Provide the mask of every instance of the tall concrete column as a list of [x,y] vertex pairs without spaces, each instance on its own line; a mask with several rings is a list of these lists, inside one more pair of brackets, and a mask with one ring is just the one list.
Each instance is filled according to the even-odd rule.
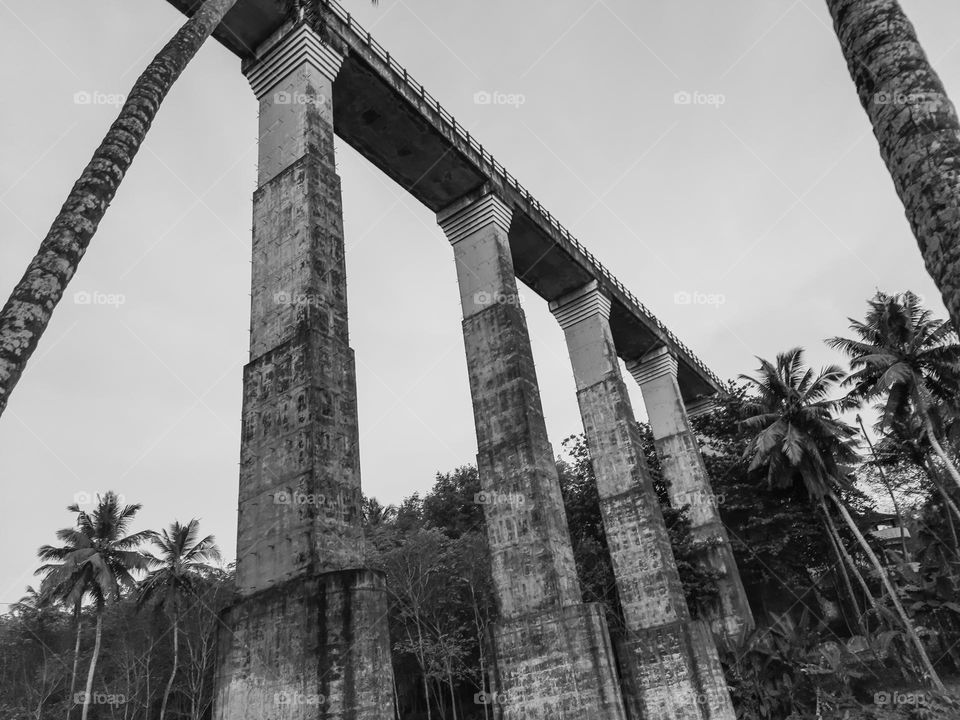
[[253,201],[252,290],[249,364],[244,369],[237,566],[238,603],[223,615],[213,713],[216,720],[389,720],[393,718],[392,670],[387,625],[387,601],[383,576],[364,568],[355,368],[349,341],[340,180],[335,170],[332,87],[343,58],[302,23],[285,26],[266,42],[243,68],[260,103],[258,185]]
[[549,305],[565,333],[588,447],[597,483],[600,506],[624,618],[625,632],[616,640],[630,717],[639,720],[658,718],[681,720],[734,720],[735,716],[713,639],[705,624],[691,621],[660,506],[644,457],[641,439],[619,364],[609,323],[610,301],[598,289],[595,281]]
[[[715,636],[735,645],[740,643],[746,632],[754,627],[754,621],[726,531],[721,521],[718,506],[677,381],[677,360],[666,347],[661,347],[640,360],[627,363],[627,368],[640,385],[664,478],[669,484],[670,505],[678,508],[688,504],[694,542],[700,546],[700,560],[704,567],[721,573],[718,601],[700,609],[704,617],[708,619]],[[698,403],[695,410],[702,412],[706,405]]]
[[478,444],[478,464],[493,567],[492,572],[501,619],[492,632],[505,720],[618,719],[626,717],[604,613],[596,603],[583,604],[552,449],[548,441],[525,316],[520,307],[509,242],[512,210],[492,194],[476,199],[465,200],[439,214],[438,219],[454,248],[464,318],[463,329]]

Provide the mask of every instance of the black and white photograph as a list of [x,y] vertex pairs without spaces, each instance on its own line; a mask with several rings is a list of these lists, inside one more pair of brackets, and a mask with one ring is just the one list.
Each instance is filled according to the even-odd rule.
[[960,720],[960,115],[960,4],[928,0],[0,0],[0,720]]

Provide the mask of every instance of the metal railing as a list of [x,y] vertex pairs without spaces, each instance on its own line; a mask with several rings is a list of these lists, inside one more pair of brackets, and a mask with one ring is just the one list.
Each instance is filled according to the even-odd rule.
[[621,292],[635,310],[652,322],[681,352],[721,389],[723,382],[630,291],[598,260],[513,176],[462,126],[458,124],[454,116],[441,105],[439,101],[428,93],[422,84],[415,81],[405,68],[401,65],[335,0],[320,0],[320,3],[347,25],[359,41],[383,61],[389,69],[400,80],[430,108],[436,112],[446,127],[477,153],[490,172],[498,177],[503,184],[512,188],[547,220],[548,224],[578,251],[590,264],[595,271],[604,277]]

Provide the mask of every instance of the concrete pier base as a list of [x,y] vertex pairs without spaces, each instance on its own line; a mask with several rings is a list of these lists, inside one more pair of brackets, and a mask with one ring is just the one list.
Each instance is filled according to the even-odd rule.
[[381,680],[392,675],[387,626],[387,597],[383,576],[378,572],[360,569],[327,573],[313,577],[296,579],[244,598],[224,613],[219,637],[214,720],[390,720],[394,718],[392,688]]
[[632,720],[731,720],[736,717],[710,628],[704,622],[692,621],[619,634],[614,639],[616,655],[622,678],[628,716]]
[[[495,698],[505,720],[548,720],[622,716],[621,689],[616,675],[613,651],[602,607],[595,603],[570,606],[555,611],[538,613],[495,624],[493,632],[493,646],[496,654],[499,686],[507,689]],[[599,715],[585,713],[583,708],[594,708]]]

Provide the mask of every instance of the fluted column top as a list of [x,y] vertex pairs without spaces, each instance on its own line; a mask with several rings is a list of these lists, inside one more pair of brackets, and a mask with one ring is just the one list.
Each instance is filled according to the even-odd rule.
[[610,318],[611,300],[599,290],[599,285],[595,279],[580,288],[550,303],[548,307],[564,330],[589,317],[599,316],[606,320]]
[[627,361],[626,365],[627,369],[639,385],[643,385],[659,378],[668,376],[677,377],[678,365],[677,357],[664,345],[644,355],[640,360]]
[[245,69],[245,73],[257,98],[261,99],[287,76],[305,63],[311,64],[329,80],[334,81],[342,64],[343,56],[324,43],[317,32],[304,23],[299,25],[281,37],[264,51],[262,56]]

